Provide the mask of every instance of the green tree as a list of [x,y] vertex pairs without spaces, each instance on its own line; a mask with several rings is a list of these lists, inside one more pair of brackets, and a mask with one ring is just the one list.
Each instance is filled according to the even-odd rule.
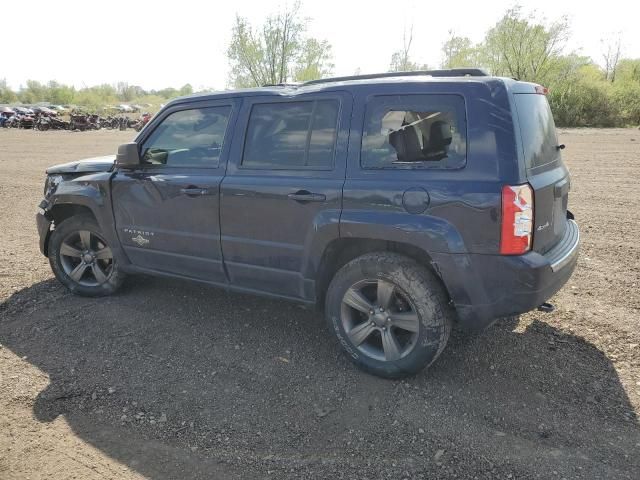
[[108,103],[116,103],[107,101],[94,89],[85,88],[80,90],[77,94],[74,99],[74,104],[79,106],[86,110],[93,112],[98,110],[104,107]]
[[426,64],[422,65],[411,60],[410,55],[410,51],[413,39],[413,25],[411,25],[408,32],[406,28],[403,31],[403,45],[402,49],[395,51],[392,55],[389,68],[389,72],[398,72],[409,71],[426,70],[429,68]]
[[149,93],[162,97],[166,100],[176,97],[180,95],[179,91],[174,88],[170,87],[157,91],[153,90]]
[[619,121],[611,95],[611,84],[607,82],[601,68],[592,63],[578,67],[577,71],[551,84],[548,97],[557,125],[562,126],[609,127],[618,125]]
[[612,89],[612,98],[617,110],[618,117],[623,126],[632,125],[636,126],[640,125],[640,59],[621,59],[617,65],[615,75],[615,83]]
[[610,38],[606,40],[602,39],[603,49],[602,58],[604,62],[604,68],[606,79],[612,83],[615,82],[617,66],[621,58],[622,48],[622,40],[619,33],[615,38]]
[[130,85],[126,82],[121,82],[116,83],[116,92],[119,100],[126,102],[133,102],[137,98],[142,96],[146,94],[146,93],[142,87],[134,85]]
[[617,124],[621,126],[640,126],[640,83],[636,82],[632,82],[624,84],[616,81],[615,85],[612,89],[612,99],[615,109]]
[[193,86],[192,88],[191,84],[187,83],[181,87],[178,93],[179,93],[179,96],[184,96],[193,94]]
[[545,25],[532,15],[524,17],[519,6],[507,10],[503,17],[493,28],[488,31],[480,49],[480,62],[490,68],[491,72],[496,75],[507,76],[529,81],[538,81],[548,73],[554,59],[561,55],[569,34],[569,25],[565,17]]
[[296,81],[307,81],[325,77],[330,75],[334,66],[332,61],[331,45],[325,40],[320,41],[313,38],[307,38],[304,42],[297,58],[293,76]]
[[478,49],[474,47],[471,41],[468,37],[456,36],[453,31],[449,31],[449,38],[442,46],[443,57],[442,68],[450,68],[473,67],[478,66]]
[[75,89],[67,85],[61,84],[55,81],[49,81],[47,85],[47,92],[45,100],[53,104],[60,105],[69,104],[73,103],[75,95]]
[[269,16],[261,28],[254,28],[247,19],[237,16],[232,31],[232,39],[226,54],[230,64],[230,73],[229,84],[238,88],[284,83],[292,79],[298,80],[297,75],[307,78],[312,74],[324,75],[332,69],[329,42],[305,37],[306,21],[299,16],[300,3],[295,3],[291,9],[286,9],[278,14]]
[[616,70],[616,77],[618,81],[623,82],[636,82],[640,83],[640,59],[621,59],[618,63]]
[[0,103],[12,103],[16,102],[18,98],[16,94],[8,85],[5,79],[0,79]]
[[37,81],[33,80],[26,80],[26,87],[21,89],[19,94],[19,98],[22,103],[29,104],[45,101],[47,96],[47,91],[46,86]]
[[607,45],[603,54],[604,68],[595,63],[593,59],[572,53],[566,54],[564,48],[569,32],[569,25],[566,18],[550,22],[536,18],[532,15],[524,16],[519,6],[506,11],[500,21],[487,32],[482,42],[474,47],[468,38],[456,36],[450,32],[450,37],[443,45],[443,67],[447,68],[474,65],[486,67],[495,75],[513,77],[542,84],[549,87],[548,99],[558,126],[588,126],[599,127],[640,125],[640,59],[622,59],[619,37]]
[[[598,68],[589,57],[579,55],[572,53],[571,54],[553,57],[549,62],[549,67],[545,75],[539,79],[544,83],[549,85],[561,82],[566,82],[568,78],[573,78],[585,73],[599,77],[600,73]],[[591,66],[596,68],[582,69],[587,66]]]

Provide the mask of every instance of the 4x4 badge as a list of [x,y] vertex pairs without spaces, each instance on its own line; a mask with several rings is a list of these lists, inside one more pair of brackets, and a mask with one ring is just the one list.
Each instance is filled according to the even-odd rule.
[[142,247],[150,242],[149,240],[143,237],[139,234],[135,237],[132,237],[131,240],[137,244]]

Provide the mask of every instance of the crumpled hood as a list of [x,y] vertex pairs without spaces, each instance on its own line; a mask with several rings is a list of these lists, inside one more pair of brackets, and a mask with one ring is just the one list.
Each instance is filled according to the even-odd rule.
[[84,173],[95,172],[106,172],[112,170],[116,155],[107,155],[109,156],[95,157],[52,166],[46,170],[46,174]]

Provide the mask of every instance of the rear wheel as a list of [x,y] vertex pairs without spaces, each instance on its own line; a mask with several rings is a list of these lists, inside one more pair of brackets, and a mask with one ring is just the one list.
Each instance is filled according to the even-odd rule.
[[99,227],[92,217],[82,215],[69,218],[60,223],[52,233],[49,246],[49,258],[52,269],[57,279],[72,292],[84,296],[103,296],[112,294],[118,289],[124,278],[124,274],[119,270],[111,249],[105,240]]
[[438,279],[428,270],[407,257],[392,253],[372,253],[356,258],[340,269],[331,282],[327,293],[325,309],[328,322],[348,357],[359,367],[370,373],[387,378],[397,378],[414,374],[433,363],[443,350],[448,340],[454,315],[443,287]]

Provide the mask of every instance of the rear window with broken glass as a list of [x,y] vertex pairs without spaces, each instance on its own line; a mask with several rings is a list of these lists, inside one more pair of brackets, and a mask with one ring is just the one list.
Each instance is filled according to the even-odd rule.
[[460,95],[400,95],[375,97],[367,104],[361,149],[361,167],[367,169],[377,169],[462,168],[466,161],[466,120],[464,100]]

